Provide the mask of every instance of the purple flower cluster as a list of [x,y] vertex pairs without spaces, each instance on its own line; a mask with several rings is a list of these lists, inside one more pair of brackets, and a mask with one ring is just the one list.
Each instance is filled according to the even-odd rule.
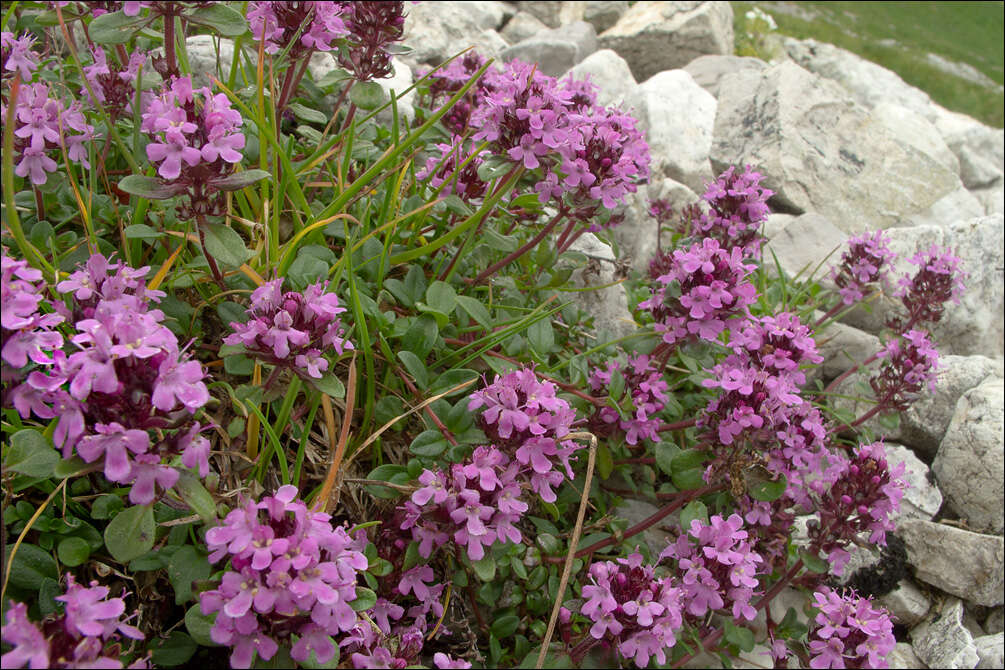
[[[494,446],[482,446],[475,449],[471,457],[462,463],[454,464],[449,472],[424,470],[418,481],[421,486],[404,505],[405,517],[400,526],[402,530],[409,530],[414,540],[419,542],[419,554],[426,559],[438,548],[452,539],[457,547],[464,547],[470,560],[479,560],[485,556],[485,548],[497,542],[520,542],[523,536],[516,526],[529,506],[521,499],[520,464]],[[407,594],[408,585],[403,582],[398,589]],[[432,578],[432,571],[428,570],[428,580]]]
[[245,146],[245,137],[240,131],[243,120],[239,112],[232,109],[230,101],[224,93],[213,95],[208,88],[193,89],[191,77],[174,78],[160,95],[150,102],[142,116],[141,129],[153,139],[145,148],[149,161],[160,164],[157,172],[163,179],[188,184],[204,184],[229,173],[232,165],[243,159],[240,150]]
[[781,312],[773,316],[748,319],[731,339],[730,344],[737,358],[744,358],[759,369],[789,380],[794,387],[801,387],[805,382],[805,376],[800,367],[807,364],[820,364],[824,358],[819,355],[812,331],[800,322],[797,316],[788,312]]
[[668,576],[656,578],[654,566],[644,565],[642,554],[635,553],[615,561],[594,562],[589,569],[590,583],[583,587],[581,613],[593,622],[589,632],[594,639],[608,641],[624,659],[632,659],[638,668],[646,668],[653,657],[660,665],[667,662],[666,651],[676,644],[675,632],[683,625],[682,589]]
[[[105,107],[109,115],[113,120],[119,117],[131,105],[135,95],[135,86],[140,69],[146,61],[147,54],[138,50],[133,52],[124,66],[114,64],[110,66],[104,50],[96,45],[91,48],[93,63],[83,68],[85,77],[90,84],[95,96]],[[80,92],[81,96],[85,96],[90,99],[91,94],[85,86]]]
[[905,469],[903,462],[891,469],[886,459],[885,450],[881,442],[859,446],[851,459],[843,463],[839,477],[820,498],[816,506],[819,519],[812,519],[807,526],[811,547],[826,554],[835,575],[841,575],[851,555],[844,549],[864,533],[869,533],[868,542],[885,546],[887,532],[894,530],[895,526],[891,517],[898,510],[906,485],[901,479]]
[[440,152],[440,156],[432,155],[428,158],[425,166],[416,175],[416,179],[423,180],[429,178],[429,184],[434,188],[442,188],[441,195],[456,195],[465,201],[480,200],[485,194],[488,186],[478,175],[478,169],[488,155],[487,150],[474,155],[463,155],[465,146],[460,137],[455,137],[452,144],[437,143],[436,147]]
[[39,305],[45,300],[40,283],[43,277],[41,272],[31,267],[24,260],[16,260],[7,255],[7,250],[3,249],[0,259],[0,326],[4,335],[0,360],[18,369],[25,367],[29,360],[45,365],[55,362],[49,352],[60,347],[63,341],[61,334],[52,329],[65,320],[61,314],[39,312]]
[[[108,598],[109,589],[93,580],[89,588],[79,585],[71,574],[67,574],[67,588],[65,594],[54,598],[64,604],[64,613],[49,617],[39,626],[28,619],[28,607],[23,603],[11,603],[2,630],[2,639],[14,648],[2,656],[3,668],[122,668],[121,636],[136,640],[144,640],[143,633],[120,618],[126,609],[122,598]],[[130,668],[148,668],[147,660],[141,657]]]
[[877,401],[886,411],[903,411],[914,401],[926,385],[934,394],[936,376],[939,366],[939,355],[926,332],[919,330],[911,330],[898,337],[893,337],[877,355],[883,362],[879,370],[869,381]]
[[244,346],[248,353],[261,359],[271,365],[289,367],[302,376],[319,379],[329,367],[329,362],[323,355],[322,351],[331,348],[339,355],[354,348],[352,343],[345,339],[338,314],[347,311],[340,306],[336,294],[327,292],[328,282],[318,282],[307,287],[302,293],[293,291],[282,292],[283,278],[278,278],[259,287],[251,294],[251,304],[247,311],[250,318],[246,323],[231,322],[234,333],[224,338],[224,344]]
[[94,127],[88,123],[79,101],[74,101],[67,105],[52,95],[49,85],[44,83],[30,83],[33,72],[38,66],[38,58],[31,50],[34,40],[28,35],[18,38],[8,31],[0,34],[4,62],[2,72],[16,71],[22,80],[15,100],[10,99],[7,87],[9,83],[5,77],[3,103],[0,107],[0,121],[6,125],[8,105],[15,105],[14,151],[16,158],[15,174],[28,179],[36,186],[46,183],[48,173],[57,171],[58,163],[49,154],[54,151],[65,149],[67,159],[90,169],[87,147],[94,138]]
[[724,330],[735,330],[741,321],[732,317],[747,317],[747,307],[756,300],[756,288],[746,279],[755,266],[744,263],[742,251],[738,246],[727,252],[715,239],[707,238],[687,249],[675,249],[669,262],[669,271],[657,279],[659,284],[648,299],[639,304],[639,308],[649,311],[656,320],[655,329],[663,334],[663,341],[672,345],[696,336],[714,342]]
[[552,488],[561,484],[566,477],[574,479],[569,457],[581,447],[568,438],[576,413],[565,400],[558,397],[554,383],[539,380],[532,369],[520,368],[501,377],[497,374],[493,383],[474,393],[468,405],[469,410],[481,409],[479,424],[494,446],[516,459],[522,475],[528,475],[531,489],[547,502],[555,502],[556,495]]
[[623,366],[617,361],[609,360],[604,368],[596,367],[590,372],[589,383],[594,394],[610,395],[613,375],[619,375],[623,381],[623,391],[619,397],[610,397],[619,409],[606,405],[598,409],[589,421],[590,431],[599,436],[608,436],[618,429],[625,432],[625,441],[631,445],[637,444],[640,438],[658,442],[660,421],[654,416],[666,406],[668,386],[660,374],[657,363],[647,355],[628,356],[627,364]]
[[[149,268],[133,269],[94,254],[84,267],[56,286],[61,293],[73,293],[75,305],[72,313],[61,304],[55,305],[74,326],[74,333],[67,341],[78,350],[68,355],[61,349],[53,349],[51,357],[38,348],[31,358],[43,368],[32,371],[10,396],[22,418],[33,414],[43,419],[58,419],[53,437],[67,459],[76,451],[87,463],[102,461],[105,476],[111,481],[132,485],[130,501],[145,505],[156,498],[156,487],[166,490],[177,482],[179,471],[161,463],[180,453],[184,467],[197,467],[203,477],[208,473],[209,441],[199,435],[200,427],[190,417],[209,400],[202,365],[180,350],[176,337],[162,322],[165,314],[149,307],[149,300],[156,300],[164,293],[146,290],[141,280]],[[57,343],[43,330],[45,345]]]
[[724,249],[730,250],[734,247],[741,247],[746,255],[759,255],[761,240],[759,233],[761,227],[770,212],[766,202],[775,192],[759,186],[763,176],[748,165],[742,174],[736,174],[736,166],[731,166],[709,185],[703,197],[710,207],[710,211],[691,221],[693,232],[716,239]]
[[230,565],[217,588],[200,594],[200,606],[204,615],[217,614],[211,633],[214,642],[234,648],[230,658],[232,667],[250,668],[257,654],[265,662],[274,656],[280,645],[290,645],[290,656],[300,663],[308,662],[312,651],[322,665],[332,659],[337,649],[331,637],[352,630],[359,619],[351,604],[357,598],[356,587],[359,572],[367,569],[368,561],[343,528],[333,527],[328,514],[310,511],[298,497],[296,487],[287,485],[257,503],[249,501],[229,513],[222,524],[207,531],[206,540],[212,564],[229,557]]
[[737,513],[725,519],[719,515],[712,516],[708,525],[695,518],[686,533],[682,532],[676,541],[670,543],[660,555],[660,560],[673,559],[679,576],[682,610],[693,617],[703,617],[709,610],[729,609],[734,619],[752,621],[757,614],[750,602],[759,584],[757,577],[763,558],[751,548],[743,520]]
[[852,590],[840,594],[824,586],[814,594],[814,605],[818,612],[808,638],[811,668],[889,668],[886,658],[896,645],[890,613],[882,607],[874,607],[870,599],[860,597]]
[[341,2],[345,18],[345,25],[348,30],[347,48],[339,50],[338,57],[339,64],[351,73],[357,81],[366,81],[387,78],[393,71],[391,47],[403,38],[404,26],[404,1],[371,1]]
[[952,301],[957,305],[965,287],[964,280],[966,275],[959,267],[960,261],[949,249],[945,249],[933,244],[928,250],[919,251],[908,261],[919,268],[913,277],[903,277],[899,283],[900,287],[896,294],[901,300],[908,313],[908,328],[925,321],[935,323],[941,319],[947,302]]
[[269,54],[276,54],[285,49],[299,32],[300,38],[290,47],[289,56],[291,60],[298,60],[316,50],[326,52],[337,49],[339,41],[349,33],[344,21],[345,3],[308,1],[300,2],[283,2],[268,0],[256,0],[249,3],[247,17],[251,34],[255,40],[265,39],[264,51]]
[[838,288],[843,304],[850,305],[863,299],[870,285],[886,282],[886,269],[895,259],[897,255],[888,248],[889,237],[883,230],[872,232],[867,232],[848,241],[848,249],[842,254],[841,263],[831,270],[831,277]]

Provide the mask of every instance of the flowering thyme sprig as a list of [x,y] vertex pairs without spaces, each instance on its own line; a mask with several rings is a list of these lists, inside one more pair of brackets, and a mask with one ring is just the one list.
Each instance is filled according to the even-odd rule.
[[889,667],[886,658],[896,645],[892,622],[888,611],[881,607],[874,607],[870,599],[859,597],[852,589],[839,594],[826,586],[814,593],[814,606],[818,611],[809,634],[810,668],[833,668],[856,667],[881,668]]

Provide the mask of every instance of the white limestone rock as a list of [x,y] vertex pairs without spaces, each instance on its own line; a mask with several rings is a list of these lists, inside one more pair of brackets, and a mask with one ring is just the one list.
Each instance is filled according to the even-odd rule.
[[887,663],[891,669],[908,669],[929,668],[916,654],[911,644],[902,642],[898,642],[886,658]]
[[909,562],[915,569],[915,578],[949,593],[984,606],[993,607],[1005,603],[1005,548],[1002,537],[976,533],[939,523],[914,519],[904,519],[899,524],[897,534],[905,542]]
[[594,0],[596,1],[586,1],[583,19],[593,25],[598,34],[611,27],[628,11],[629,3],[624,0]]
[[964,668],[974,668],[980,660],[970,632],[962,625],[963,611],[963,602],[957,598],[948,598],[943,604],[940,611],[932,615],[923,623],[911,630],[912,645],[919,658],[930,667],[951,669]]
[[634,108],[634,116],[639,120],[639,128],[645,133],[653,159],[651,169],[653,174],[665,176],[685,184],[696,192],[704,192],[704,185],[713,178],[709,155],[716,118],[716,99],[697,84],[685,70],[668,70],[655,75],[642,83],[626,96],[625,107]]
[[841,254],[850,236],[828,218],[812,211],[797,217],[789,223],[766,244],[763,251],[764,269],[772,276],[777,276],[777,269],[779,265],[790,280],[798,276],[800,281],[806,281],[811,277],[820,278],[828,275],[832,267],[840,262]]
[[531,63],[537,63],[540,71],[548,76],[557,77],[563,74],[597,49],[597,40],[596,33],[592,25],[583,21],[578,21],[539,33],[519,43],[504,49],[500,54],[503,61],[519,60]]
[[1005,667],[1005,634],[1001,632],[995,634],[981,636],[974,639],[974,643],[980,660],[977,666],[978,669],[1000,669]]
[[600,35],[601,48],[609,48],[619,53],[629,64],[636,79],[643,82],[659,72],[683,67],[699,56],[707,54],[733,54],[733,13],[730,4],[725,2],[699,2],[683,0],[666,2],[652,1],[637,2],[623,15],[617,23]]
[[954,173],[960,174],[960,162],[956,155],[952,152],[935,126],[919,113],[901,105],[888,102],[881,102],[872,109],[872,115],[877,120],[900,141],[921,151]]
[[938,487],[933,483],[929,467],[916,456],[911,449],[899,444],[890,443],[885,445],[886,457],[891,470],[903,462],[905,471],[901,478],[908,486],[901,501],[899,511],[891,516],[896,522],[908,518],[930,520],[937,514],[942,505],[943,496]]
[[587,3],[579,0],[556,1],[551,0],[533,1],[525,1],[518,4],[519,10],[529,12],[550,28],[555,28],[576,21],[583,20]]
[[910,628],[921,622],[931,607],[931,600],[911,579],[903,579],[893,591],[877,598],[877,603],[887,609],[897,622]]
[[526,11],[519,11],[509,20],[503,28],[500,34],[504,38],[511,44],[515,44],[527,39],[531,38],[540,33],[548,30],[548,26],[542,22],[532,14]]
[[648,271],[649,264],[657,251],[657,222],[648,213],[648,199],[665,199],[676,212],[685,207],[700,201],[700,197],[685,185],[668,178],[654,180],[649,186],[641,186],[636,193],[629,196],[626,204],[619,207],[615,213],[624,217],[623,222],[612,230],[612,235],[618,246],[620,259],[630,262],[631,268],[645,276]]
[[991,377],[978,386],[967,391],[960,399],[933,463],[933,470],[952,509],[967,520],[969,527],[979,531],[1000,534],[1005,530],[1005,425],[1005,382],[999,377]]
[[696,82],[714,96],[718,98],[720,82],[725,75],[745,71],[763,71],[768,65],[763,61],[757,58],[728,55],[703,55],[688,63],[683,69],[693,76]]
[[481,2],[464,2],[457,0],[445,0],[438,2],[421,3],[408,6],[403,42],[414,50],[406,56],[406,61],[413,64],[437,65],[474,43],[474,38],[486,30],[495,30],[501,26],[505,12],[504,3],[491,1]]
[[569,73],[576,79],[588,78],[600,88],[597,94],[597,103],[602,106],[616,105],[621,106],[628,95],[637,85],[626,62],[614,51],[607,49],[601,49],[591,54],[570,69]]
[[596,290],[576,292],[569,295],[574,303],[593,316],[595,329],[599,332],[606,333],[609,338],[623,337],[636,331],[637,327],[628,308],[626,290],[622,284],[606,286],[620,279],[620,272],[613,252],[610,246],[599,239],[592,233],[585,233],[571,245],[570,250],[580,252],[587,257],[586,265],[573,271],[572,280],[573,284],[581,288],[602,287]]

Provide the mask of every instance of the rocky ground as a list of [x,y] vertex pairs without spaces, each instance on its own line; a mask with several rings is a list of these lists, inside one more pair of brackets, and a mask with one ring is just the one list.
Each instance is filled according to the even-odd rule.
[[[775,63],[733,56],[732,10],[726,2],[508,2],[434,2],[411,6],[405,42],[415,50],[397,62],[394,76],[382,85],[402,91],[413,82],[413,74],[472,45],[488,56],[536,62],[547,75],[588,74],[601,86],[601,101],[631,107],[647,133],[653,157],[653,178],[624,210],[624,223],[613,231],[621,257],[592,235],[583,236],[580,249],[598,261],[579,280],[597,286],[611,282],[620,264],[643,268],[656,248],[656,226],[645,212],[649,197],[669,198],[676,208],[698,200],[704,184],[730,164],[752,164],[766,176],[765,185],[776,192],[766,232],[772,252],[789,275],[820,266],[823,275],[848,236],[876,228],[887,228],[902,259],[931,242],[955,248],[969,277],[963,302],[950,307],[934,332],[945,366],[935,393],[904,413],[896,429],[871,426],[893,445],[891,458],[905,462],[913,488],[906,496],[898,532],[882,556],[861,550],[852,561],[862,569],[848,580],[886,593],[878,599],[897,617],[901,642],[889,660],[891,667],[1002,668],[1005,549],[1003,545],[1003,412],[1003,268],[1005,264],[1003,173],[1005,133],[945,109],[886,69],[828,44],[787,39]],[[853,312],[820,337],[826,361],[816,373],[827,382],[875,352],[888,298],[882,298],[871,311]],[[634,329],[621,285],[582,295],[595,314],[598,327],[619,335]],[[195,72],[201,57],[215,64],[214,48],[193,38],[188,51]],[[624,510],[626,516],[646,516],[645,502]],[[755,649],[747,667],[765,667]],[[316,66],[319,75],[332,66],[322,58]],[[782,605],[802,604],[794,591]],[[844,384],[851,390],[858,380],[853,375]]]

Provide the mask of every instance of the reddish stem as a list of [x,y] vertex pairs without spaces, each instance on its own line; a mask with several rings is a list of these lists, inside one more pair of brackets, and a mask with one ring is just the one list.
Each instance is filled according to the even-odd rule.
[[696,426],[697,419],[689,419],[667,424],[662,424],[658,430],[658,432],[667,432],[689,428]]
[[[438,417],[428,405],[423,410],[451,446],[458,445],[452,433]],[[395,369],[397,373],[418,401],[422,402],[423,398],[421,393],[415,386],[404,372],[399,369]]]
[[549,221],[541,231],[521,247],[507,255],[505,258],[491,265],[476,276],[470,283],[472,285],[479,285],[488,277],[509,264],[533,248],[543,240],[548,234],[552,232],[565,215],[565,210],[560,210],[551,221]]

